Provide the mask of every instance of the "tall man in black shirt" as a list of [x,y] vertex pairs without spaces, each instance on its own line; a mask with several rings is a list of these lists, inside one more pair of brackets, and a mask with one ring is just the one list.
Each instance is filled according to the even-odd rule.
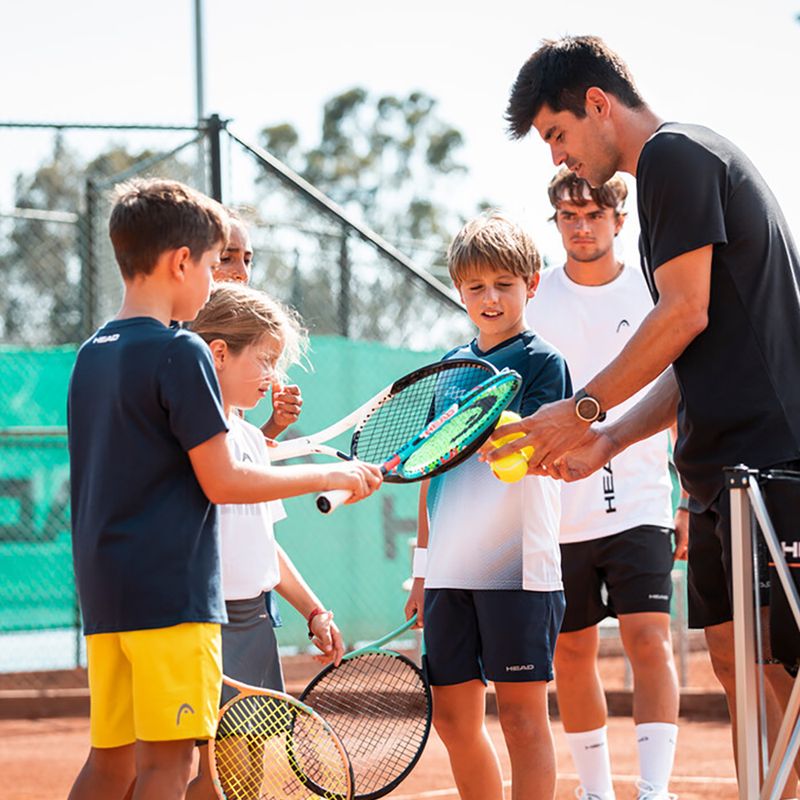
[[[730,516],[721,468],[741,462],[757,468],[795,463],[800,455],[800,257],[776,199],[751,162],[736,146],[707,128],[661,121],[642,99],[624,62],[597,37],[570,37],[544,43],[523,66],[512,89],[507,111],[511,135],[521,139],[534,127],[550,148],[555,165],[564,164],[596,187],[620,170],[636,176],[642,264],[656,305],[621,352],[609,365],[598,364],[598,373],[570,399],[542,407],[537,413],[503,430],[503,435],[520,429],[527,435],[487,456],[491,459],[530,444],[535,447],[530,471],[575,480],[593,472],[626,447],[671,425],[677,415],[678,431],[675,460],[691,500],[689,567],[689,625],[704,628],[714,669],[725,690],[735,723],[732,615],[730,597]],[[591,427],[611,409],[657,378],[656,387],[634,409],[610,426]],[[781,667],[767,668],[774,687],[782,681]]]

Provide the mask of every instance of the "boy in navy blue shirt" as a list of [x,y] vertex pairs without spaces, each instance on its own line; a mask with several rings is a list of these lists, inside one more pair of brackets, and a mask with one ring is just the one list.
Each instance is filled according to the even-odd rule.
[[228,234],[227,214],[217,203],[178,182],[154,180],[121,185],[110,218],[110,235],[126,289],[120,313],[81,346],[72,375],[68,399],[74,565],[86,636],[91,700],[91,752],[70,794],[70,800],[124,797],[183,800],[188,782],[194,742],[214,735],[221,686],[220,623],[226,621],[220,583],[219,538],[215,503],[254,503],[332,488],[350,488],[358,500],[380,485],[378,469],[361,465],[266,467],[235,462],[226,442],[227,427],[211,352],[199,337],[172,324],[193,319],[209,297],[212,273]]

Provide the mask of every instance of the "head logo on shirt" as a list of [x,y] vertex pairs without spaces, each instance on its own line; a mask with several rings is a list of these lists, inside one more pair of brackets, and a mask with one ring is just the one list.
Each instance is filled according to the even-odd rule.
[[617,327],[616,332],[619,333],[622,328],[625,327],[630,327],[630,323],[626,319],[622,319],[619,323]]

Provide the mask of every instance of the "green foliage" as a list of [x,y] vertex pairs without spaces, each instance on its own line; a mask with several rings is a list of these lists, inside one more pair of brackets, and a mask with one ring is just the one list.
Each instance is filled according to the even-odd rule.
[[[61,344],[79,342],[86,333],[82,307],[88,277],[82,274],[89,234],[84,205],[87,177],[101,182],[153,157],[157,151],[146,149],[132,153],[121,145],[114,145],[88,162],[75,151],[65,146],[57,133],[52,153],[32,173],[16,175],[14,197],[15,214],[2,220],[0,241],[0,342],[23,344]],[[179,179],[190,179],[191,169],[177,160],[170,160],[169,172]]]
[[423,92],[415,91],[405,96],[384,95],[375,97],[364,88],[354,87],[328,100],[324,105],[319,142],[303,149],[296,129],[289,121],[265,128],[261,133],[262,144],[316,187],[424,266],[442,269],[447,243],[467,216],[478,212],[480,207],[466,211],[451,204],[459,179],[466,174],[468,168],[458,160],[464,141],[462,133],[438,117],[436,100]]

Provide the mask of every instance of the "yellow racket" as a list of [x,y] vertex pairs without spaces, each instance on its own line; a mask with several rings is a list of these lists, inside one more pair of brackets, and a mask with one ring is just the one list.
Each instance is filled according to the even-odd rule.
[[311,708],[286,694],[250,686],[225,677],[224,682],[239,693],[221,708],[216,737],[209,742],[209,760],[212,779],[220,800],[267,800],[324,798],[328,800],[352,800],[354,791],[352,767],[346,751],[338,737],[323,718]]

